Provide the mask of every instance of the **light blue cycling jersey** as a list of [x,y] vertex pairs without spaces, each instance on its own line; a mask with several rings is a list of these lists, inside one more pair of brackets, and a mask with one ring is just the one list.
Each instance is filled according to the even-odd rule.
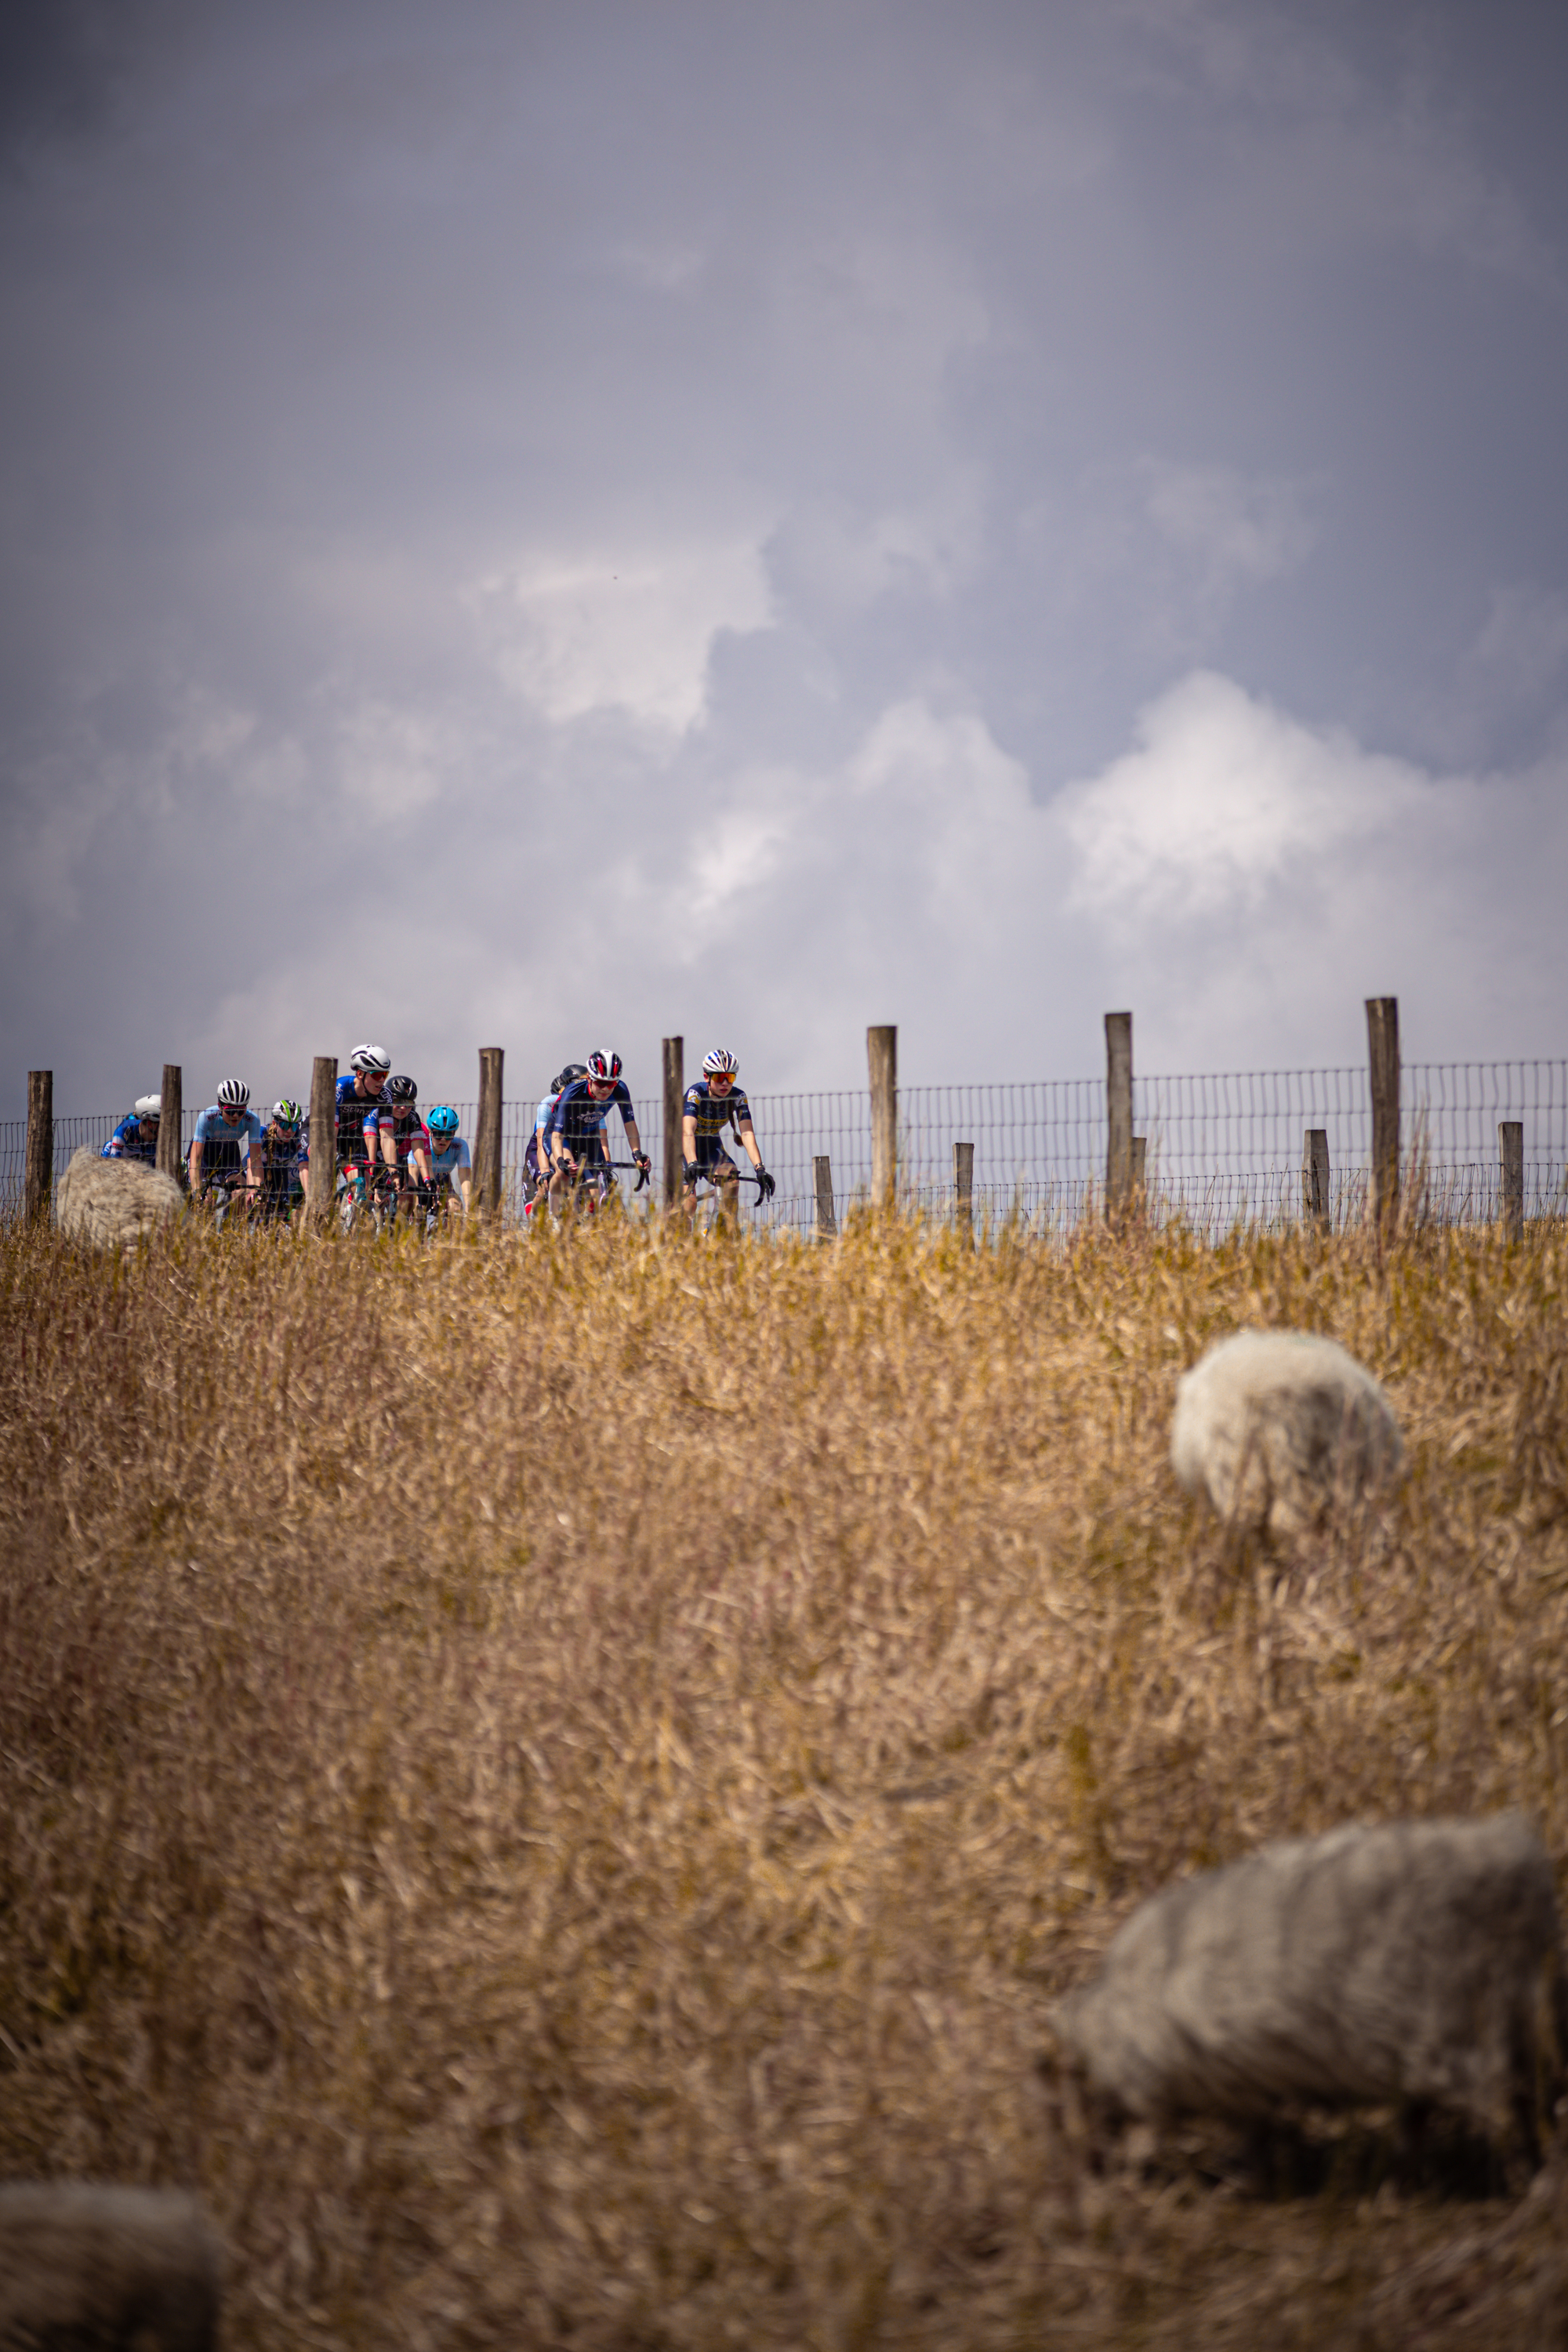
[[200,1113],[195,1129],[195,1139],[205,1144],[221,1142],[237,1147],[245,1141],[259,1144],[263,1132],[262,1122],[247,1108],[238,1124],[232,1124],[226,1118],[221,1106],[214,1105]]
[[468,1138],[458,1136],[437,1150],[433,1137],[428,1147],[433,1178],[448,1177],[458,1181],[464,1175],[471,1175],[471,1155]]

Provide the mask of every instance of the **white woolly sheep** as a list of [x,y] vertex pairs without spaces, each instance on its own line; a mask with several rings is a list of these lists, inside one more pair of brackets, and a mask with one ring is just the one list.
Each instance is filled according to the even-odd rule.
[[1373,1377],[1337,1342],[1310,1333],[1248,1330],[1219,1342],[1179,1381],[1171,1436],[1171,1460],[1177,1480],[1189,1494],[1205,1496],[1216,1512],[1248,1530],[1266,1526],[1276,1538],[1300,1533],[1321,1519],[1336,1495],[1349,1499],[1397,1473],[1403,1452],[1398,1427],[1383,1391]]
[[58,2352],[132,2352],[132,2347],[156,2345],[162,2352],[211,2352],[216,2343],[219,2300],[219,2250],[196,2199],[178,2192],[69,2183],[26,2183],[0,2188],[0,2347],[58,2347]]
[[1319,1838],[1274,1843],[1238,1863],[1168,1886],[1136,1910],[1113,1937],[1097,1978],[1060,2004],[1053,2021],[1062,2050],[1113,2112],[1163,2126],[1181,2114],[1265,2120],[1300,2107],[1402,2102],[1443,2106],[1498,2139],[1517,2132],[1534,2148],[1540,2093],[1561,2071],[1561,1949],[1553,1877],[1548,1857],[1522,1818],[1512,1812],[1479,1822],[1436,1821],[1373,1828],[1348,1825]]
[[140,1160],[103,1159],[89,1148],[77,1150],[55,1190],[55,1216],[61,1232],[104,1249],[132,1244],[180,1211],[184,1198],[175,1180]]

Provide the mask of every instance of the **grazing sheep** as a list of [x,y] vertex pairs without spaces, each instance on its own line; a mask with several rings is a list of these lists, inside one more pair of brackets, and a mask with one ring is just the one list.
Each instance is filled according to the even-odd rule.
[[102,1249],[132,1244],[182,1208],[184,1196],[176,1181],[154,1168],[130,1159],[105,1160],[89,1147],[77,1150],[55,1190],[55,1214],[61,1231]]
[[1217,1344],[1179,1381],[1171,1439],[1171,1461],[1179,1483],[1189,1494],[1205,1496],[1218,1513],[1247,1529],[1266,1526],[1276,1538],[1300,1533],[1321,1518],[1335,1496],[1355,1496],[1398,1471],[1403,1450],[1397,1425],[1380,1385],[1344,1349],[1326,1338],[1298,1332],[1243,1331]]
[[134,2347],[158,2347],[158,2352],[209,2352],[216,2343],[219,2299],[218,2246],[196,2199],[177,2192],[68,2183],[27,2183],[0,2188],[0,2347],[36,2347],[36,2352],[132,2352]]
[[1520,1814],[1480,1821],[1430,1821],[1373,1828],[1348,1825],[1319,1838],[1274,1843],[1236,1864],[1169,1885],[1136,1910],[1113,1937],[1097,1978],[1060,2004],[1053,2021],[1062,2049],[1114,2113],[1163,2126],[1183,2113],[1272,2120],[1289,2109],[1401,2101],[1447,2107],[1498,2139],[1516,2131],[1534,2152],[1541,2095],[1561,2073],[1561,1951],[1553,1876],[1547,1855]]

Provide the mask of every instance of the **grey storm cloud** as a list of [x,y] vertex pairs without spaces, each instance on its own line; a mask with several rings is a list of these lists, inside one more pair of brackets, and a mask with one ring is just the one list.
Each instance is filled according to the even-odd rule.
[[1424,1055],[1552,1051],[1566,974],[1554,908],[1568,871],[1568,475],[1558,462],[1568,357],[1563,168],[1549,103],[1563,42],[1542,11],[1212,5],[729,7],[360,5],[221,11],[145,3],[8,11],[0,42],[0,779],[5,823],[4,1101],[43,1063],[67,1108],[113,1108],[180,1058],[196,1093],[236,1067],[259,1090],[302,1089],[309,1055],[382,1035],[425,1083],[468,1090],[475,1045],[504,1042],[520,1093],[600,1040],[650,1078],[662,1030],[733,1045],[756,1091],[856,1082],[866,1022],[897,1018],[910,1077],[1068,1075],[1092,1066],[1103,1006],[1131,1002],[1149,1066],[1234,1066],[1353,1058],[1362,996],[1395,989]]

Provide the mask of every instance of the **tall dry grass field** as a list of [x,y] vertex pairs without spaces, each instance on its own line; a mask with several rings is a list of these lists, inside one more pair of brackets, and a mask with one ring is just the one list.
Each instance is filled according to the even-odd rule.
[[[1527,1807],[1559,1860],[1568,1853],[1568,1437],[1563,1237],[1415,1236],[1382,1260],[1362,1241],[1105,1238],[976,1251],[921,1225],[864,1225],[827,1250],[669,1237],[607,1219],[589,1232],[465,1248],[179,1233],[130,1262],[91,1261],[48,1234],[0,1236],[5,1538],[0,1601],[0,2171],[196,2184],[230,2245],[229,2346],[297,2347],[1237,2346],[1561,2341],[1568,2200],[1555,2159],[1531,2194],[1401,2169],[1374,2134],[1327,2144],[1322,2182],[1268,2191],[1209,2154],[1091,2170],[1046,2072],[1051,2000],[1089,1970],[1128,1908],[1173,1874],[1347,1818]],[[1175,1377],[1218,1334],[1249,1322],[1331,1332],[1385,1380],[1408,1435],[1408,1476],[1384,1506],[1289,1552],[1249,1551],[1180,1496],[1164,1461]]]

